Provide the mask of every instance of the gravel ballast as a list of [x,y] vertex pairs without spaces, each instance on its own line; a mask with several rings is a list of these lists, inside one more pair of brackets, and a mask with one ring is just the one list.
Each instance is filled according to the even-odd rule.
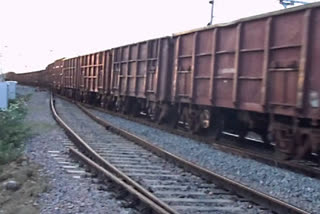
[[81,213],[92,214],[90,213],[99,214],[109,213],[112,214],[127,214],[132,213],[132,209],[121,207],[121,202],[117,201],[112,193],[105,191],[99,190],[99,185],[92,182],[92,179],[88,177],[74,178],[72,174],[67,173],[49,151],[57,151],[65,157],[70,159],[66,160],[72,162],[67,153],[67,147],[63,144],[70,143],[64,132],[56,123],[52,117],[49,107],[49,101],[50,95],[48,91],[40,91],[30,87],[17,85],[17,93],[22,95],[33,94],[27,104],[28,112],[25,122],[31,126],[33,136],[26,143],[26,147],[25,154],[31,162],[40,165],[40,173],[48,182],[49,189],[47,192],[40,194],[38,202],[42,214],[76,214]]
[[158,146],[170,152],[186,159],[208,169],[244,184],[258,190],[283,200],[313,213],[320,213],[320,181],[309,177],[286,170],[274,167],[252,160],[219,151],[204,143],[198,142],[194,140],[175,135],[141,124],[121,118],[110,115],[106,113],[91,109],[88,109],[97,116],[121,128],[138,135]]
[[[55,104],[57,112],[66,124],[103,158],[110,162],[117,167],[134,180],[142,185],[146,189],[150,191],[157,196],[180,213],[231,213],[230,209],[237,213],[262,213],[271,213],[271,210],[261,210],[259,206],[241,199],[231,193],[224,192],[225,190],[215,186],[194,175],[183,170],[175,164],[170,163],[135,144],[129,140],[127,140],[107,130],[102,126],[97,123],[85,114],[75,105],[62,99],[56,99]],[[207,205],[203,204],[200,210],[197,210],[196,206],[201,207],[198,203],[203,203],[198,197],[204,200],[214,200],[218,198],[225,200],[233,199],[231,203],[227,205],[223,203],[209,203],[211,207]],[[142,172],[137,169],[133,170],[123,166],[124,163],[134,168],[138,166],[144,168]],[[149,167],[158,167],[161,172],[147,172]],[[181,189],[174,194],[165,194],[162,191],[168,190],[173,193],[179,185]],[[223,191],[225,194],[212,194],[216,191]],[[209,212],[199,211],[205,208],[212,209]],[[221,207],[221,209],[213,210],[214,206]],[[134,154],[127,154],[128,150],[134,152]],[[196,203],[192,207],[190,203]],[[184,199],[189,201],[182,202]],[[186,208],[180,208],[185,205]],[[112,154],[105,152],[110,151]]]

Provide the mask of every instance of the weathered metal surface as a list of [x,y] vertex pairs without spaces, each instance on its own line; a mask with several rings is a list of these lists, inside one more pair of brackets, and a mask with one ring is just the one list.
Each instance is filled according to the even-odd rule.
[[50,64],[46,67],[46,72],[48,76],[50,84],[48,85],[54,89],[59,90],[61,89],[62,77],[63,62],[63,58],[61,59],[59,59],[54,62]]
[[233,90],[232,94],[233,96],[232,98],[233,104],[236,108],[237,107],[238,101],[238,90],[239,74],[240,56],[241,35],[242,25],[242,23],[241,23],[237,25],[236,39],[235,56],[235,60],[234,64],[235,68],[233,86]]
[[270,49],[269,51],[270,43],[270,34],[272,22],[272,17],[269,17],[266,22],[265,36],[264,45],[264,49],[263,66],[262,73],[263,71],[262,78],[261,97],[261,104],[265,111],[266,108],[268,95],[269,74],[268,69],[269,59]]
[[274,11],[257,15],[248,17],[245,17],[240,19],[225,23],[221,23],[204,27],[193,29],[181,32],[175,33],[174,32],[173,36],[177,36],[190,33],[197,31],[205,31],[209,29],[212,29],[220,27],[225,27],[237,24],[241,22],[249,22],[255,20],[267,18],[269,17],[283,15],[294,12],[306,10],[311,8],[311,9],[320,7],[320,2],[314,2],[316,3],[311,3],[306,5],[295,7],[290,8],[283,10],[283,9],[276,11]]
[[320,7],[312,11],[310,19],[309,36],[309,42],[308,57],[309,61],[308,61],[306,73],[307,73],[305,81],[306,81],[305,85],[304,94],[305,92],[304,99],[305,104],[304,109],[310,117],[315,118],[320,118],[320,83],[319,85],[320,75],[319,69],[320,67],[320,39],[319,41],[320,35],[320,27],[316,27],[320,25]]
[[80,90],[83,90],[89,92],[99,92],[108,91],[109,83],[109,70],[110,56],[109,51],[101,51],[103,52],[99,52],[86,55],[80,56]]
[[169,64],[170,38],[158,38],[160,39],[151,40],[112,49],[112,62],[111,81],[112,93],[117,96],[128,96],[140,98],[146,98],[149,100],[156,101],[163,100],[168,96],[167,85],[167,81],[169,69],[168,62]]
[[79,57],[75,57],[73,58],[69,58],[64,60],[63,63],[62,82],[62,87],[66,89],[79,89],[79,73],[78,75],[79,69],[79,64],[80,60]]
[[171,89],[173,102],[187,103],[205,106],[211,106],[233,108],[244,110],[262,112],[272,112],[276,114],[309,118],[320,117],[320,88],[316,83],[317,71],[319,67],[320,45],[316,36],[320,36],[319,26],[320,22],[320,4],[313,4],[313,6],[301,7],[300,9],[290,10],[250,18],[224,25],[219,25],[174,35],[173,40],[174,49],[173,56],[172,75],[173,79]]
[[14,80],[21,84],[36,86],[43,86],[43,83],[41,79],[41,75],[43,74],[44,70],[39,70],[41,71],[37,71],[26,73],[19,73],[14,75]]

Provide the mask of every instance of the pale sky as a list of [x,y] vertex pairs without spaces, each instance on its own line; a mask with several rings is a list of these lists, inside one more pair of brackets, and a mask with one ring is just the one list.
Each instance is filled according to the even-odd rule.
[[[64,57],[72,57],[131,43],[168,35],[175,33],[205,26],[209,22],[211,7],[208,0],[94,0],[0,0],[0,71],[6,72],[11,71],[19,73],[43,69],[56,59]],[[245,17],[281,9],[284,8],[275,0],[215,0],[214,23],[226,22]],[[309,2],[316,2],[311,0],[305,0]]]

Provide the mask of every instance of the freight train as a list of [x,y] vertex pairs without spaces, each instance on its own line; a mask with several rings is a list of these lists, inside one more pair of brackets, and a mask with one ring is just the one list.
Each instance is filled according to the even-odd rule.
[[314,3],[307,5],[242,19],[230,23],[211,26],[175,34],[171,36],[147,40],[73,58],[59,59],[47,66],[45,70],[28,73],[6,75],[10,79],[25,84],[45,86],[56,92],[82,102],[94,104],[126,114],[136,115],[144,111],[153,121],[167,124],[174,127],[179,123],[193,133],[214,135],[218,139],[223,130],[230,130],[238,135],[241,142],[250,130],[259,134],[264,142],[274,142],[277,149],[292,158],[300,158],[311,153],[320,154],[320,3]]

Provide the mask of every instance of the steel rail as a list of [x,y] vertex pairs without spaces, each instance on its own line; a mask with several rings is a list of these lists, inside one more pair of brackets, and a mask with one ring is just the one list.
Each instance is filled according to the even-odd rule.
[[[138,118],[133,118],[127,115],[121,115],[121,114],[97,107],[86,104],[81,104],[82,106],[102,112],[110,114],[119,117],[146,125],[177,135],[190,138],[194,140],[199,141],[210,144],[213,148],[229,153],[241,156],[250,158],[265,164],[292,171],[296,173],[302,174],[313,178],[320,179],[320,169],[309,166],[305,164],[291,162],[289,161],[276,159],[273,157],[268,157],[268,155],[264,155],[259,152],[250,151],[250,149],[231,145],[224,145],[220,143],[216,143],[211,141],[213,139],[198,136],[187,133],[174,129],[170,129],[160,125]],[[65,97],[59,95],[57,96],[70,102],[76,103],[75,101]]]
[[[53,96],[51,93],[50,108],[52,112],[54,118],[57,122],[65,131],[72,141],[73,141],[80,151],[83,151],[84,154],[89,157],[97,164],[102,167],[105,171],[101,171],[98,167],[97,170],[102,172],[105,175],[124,188],[129,192],[134,195],[155,211],[160,214],[178,214],[178,212],[174,210],[168,205],[159,199],[140,185],[116,168],[109,162],[104,159],[97,153],[79,136],[64,122],[58,114],[55,108]],[[70,152],[76,155],[92,166],[96,166],[91,163],[85,160],[77,154],[70,148]],[[108,172],[106,175],[106,170]],[[113,174],[116,176],[111,176]]]
[[164,210],[160,207],[156,205],[154,205],[154,202],[136,190],[131,186],[127,184],[123,181],[102,167],[96,163],[80,152],[73,148],[70,148],[69,151],[72,157],[73,156],[75,159],[79,160],[86,165],[87,165],[97,173],[111,180],[119,185],[123,187],[129,192],[134,195],[138,198],[146,203],[154,210],[158,213],[169,213]]
[[171,161],[183,168],[218,185],[222,186],[246,198],[248,198],[254,202],[267,207],[274,211],[278,213],[306,214],[310,212],[308,212],[295,206],[256,190],[234,181],[211,171],[195,164],[160,148],[137,136],[127,131],[117,127],[94,115],[81,105],[77,102],[76,104],[82,111],[99,124],[103,126],[107,129],[126,138],[151,151],[159,156]]

